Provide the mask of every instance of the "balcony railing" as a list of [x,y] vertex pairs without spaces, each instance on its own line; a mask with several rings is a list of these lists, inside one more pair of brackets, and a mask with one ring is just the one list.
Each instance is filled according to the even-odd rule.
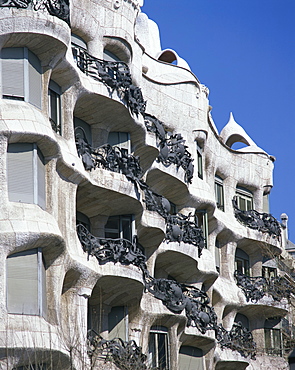
[[142,95],[141,89],[132,83],[132,79],[128,65],[123,62],[111,62],[98,59],[92,56],[84,49],[76,44],[72,43],[72,50],[74,59],[78,67],[81,71],[95,80],[101,82],[109,88],[112,93],[115,89],[132,113],[137,114],[144,114],[146,105]]
[[235,197],[232,202],[234,210],[235,216],[239,222],[248,227],[259,231],[264,233],[268,233],[271,236],[278,238],[281,236],[281,230],[279,222],[270,214],[266,213],[260,213],[255,210],[242,211],[238,207]]
[[185,141],[181,134],[176,134],[166,133],[162,122],[155,117],[151,115],[145,114],[145,123],[147,130],[156,134],[158,141],[158,145],[160,152],[158,157],[158,161],[168,167],[172,164],[176,165],[177,169],[181,167],[185,172],[185,176],[184,181],[187,183],[192,183],[192,181],[194,170],[193,160],[190,153],[187,149],[188,147],[184,145]]
[[237,351],[244,357],[249,357],[254,360],[256,356],[256,343],[254,342],[252,333],[239,322],[233,324],[232,328],[229,332],[220,325],[218,327],[216,337],[222,349],[224,348],[228,348],[232,350]]
[[142,353],[142,349],[138,346],[134,340],[129,341],[125,341],[120,338],[115,338],[111,340],[107,340],[103,339],[100,335],[93,330],[88,330],[88,354],[92,360],[92,364],[96,369],[95,364],[97,360],[109,361],[113,362],[119,369],[124,370],[149,370],[146,364],[147,356]]
[[167,221],[166,228],[166,242],[182,242],[196,246],[198,249],[198,254],[200,258],[203,249],[205,246],[205,240],[202,229],[198,225],[195,219],[195,217],[190,214],[186,216],[180,213],[175,214],[177,215],[168,215],[166,221]]
[[292,293],[294,294],[295,292],[293,288],[285,278],[280,276],[278,277],[273,277],[269,279],[262,277],[250,277],[237,271],[236,270],[235,275],[237,286],[242,289],[246,297],[247,301],[256,302],[261,299],[266,295],[271,296],[275,301],[279,301],[283,298],[290,299]]
[[70,26],[70,15],[69,0],[0,0],[0,7],[12,7],[20,9],[32,9],[36,11],[47,11],[51,15],[59,18],[64,21]]
[[109,144],[105,144],[97,148],[93,148],[88,142],[84,131],[81,127],[77,127],[75,131],[76,146],[79,157],[81,157],[83,164],[86,170],[91,170],[97,168],[102,168],[114,172],[118,172],[124,174],[128,179],[136,181],[141,177],[142,171],[139,162],[139,158],[127,153],[127,151],[118,147],[113,147]]
[[102,238],[93,236],[84,225],[78,223],[77,228],[77,234],[83,248],[84,252],[88,253],[88,257],[91,256],[95,256],[99,262],[101,264],[109,262],[113,262],[115,263],[119,262],[124,265],[128,265],[132,264],[140,268],[144,273],[146,270],[146,258],[144,254],[144,249],[138,242],[136,237],[133,238],[133,243],[125,239],[120,239]]

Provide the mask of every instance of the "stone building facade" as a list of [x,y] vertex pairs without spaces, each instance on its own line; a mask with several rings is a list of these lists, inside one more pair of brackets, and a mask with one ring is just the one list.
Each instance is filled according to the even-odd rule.
[[[211,116],[207,89],[174,50],[161,50],[158,26],[140,11],[142,4],[137,0],[97,0],[93,1],[43,0],[1,0],[0,6],[1,89],[0,110],[0,186],[1,190],[0,217],[0,369],[76,369],[171,370],[208,369],[287,369],[286,355],[292,346],[292,263],[284,250],[286,242],[280,225],[268,212],[268,196],[273,184],[272,175],[274,158],[256,145],[231,115],[228,123],[219,134]],[[243,142],[244,148],[235,149],[236,142]]]

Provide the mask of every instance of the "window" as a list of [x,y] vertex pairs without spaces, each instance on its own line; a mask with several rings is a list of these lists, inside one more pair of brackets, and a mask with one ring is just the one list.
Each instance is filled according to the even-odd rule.
[[76,139],[79,138],[84,139],[90,145],[92,145],[92,134],[91,127],[89,124],[82,120],[76,117],[74,117],[74,123],[75,135]]
[[46,364],[42,363],[40,364],[33,364],[22,366],[16,367],[11,370],[46,370],[47,368]]
[[234,322],[237,323],[239,323],[240,322],[243,326],[244,327],[249,330],[250,330],[249,321],[249,319],[244,315],[239,313],[237,314],[236,314]]
[[253,193],[246,189],[241,187],[237,187],[236,192],[236,196],[238,208],[243,211],[253,210]]
[[113,62],[117,62],[121,61],[119,57],[115,54],[106,49],[104,49],[103,54],[103,60]]
[[133,217],[130,215],[121,215],[119,216],[110,216],[105,226],[105,236],[106,238],[117,239],[124,239],[128,240],[132,243],[132,238],[135,234]]
[[60,97],[61,93],[61,87],[53,81],[51,80],[50,79],[48,93],[49,116],[52,128],[55,132],[61,135],[61,101]]
[[151,366],[156,368],[159,370],[170,370],[169,359],[169,344],[168,331],[166,327],[160,326],[153,326],[150,331],[149,338],[149,351],[148,356],[149,362]]
[[188,346],[182,346],[180,347],[179,356],[179,370],[202,370],[204,369],[203,352],[202,350],[196,347]]
[[37,315],[44,316],[46,313],[46,276],[44,263],[42,257],[42,252],[40,248],[9,255],[6,261],[7,291],[7,307],[8,313],[19,314]]
[[220,273],[220,244],[217,238],[215,241],[215,264],[217,272]]
[[129,133],[125,132],[110,132],[108,138],[108,142],[111,146],[115,146],[120,148],[124,154],[130,154],[131,152],[131,146],[130,137]]
[[2,97],[6,99],[20,100],[31,103],[41,109],[41,101],[42,91],[41,87],[42,79],[42,73],[40,60],[28,49],[24,47],[15,47],[11,48],[5,48],[1,50],[2,78]]
[[263,266],[262,267],[262,276],[267,279],[269,279],[277,277],[277,269],[273,267]]
[[77,211],[76,216],[76,225],[82,224],[89,232],[91,229],[90,225],[90,221],[89,219],[86,215],[82,213]]
[[195,212],[195,221],[197,224],[202,230],[203,231],[204,243],[205,248],[207,248],[208,238],[208,222],[207,211],[205,210],[199,210]]
[[[264,331],[265,345],[266,353],[270,355],[281,356],[282,356],[282,337],[281,330],[278,328],[265,328]],[[270,320],[265,320],[268,321]]]
[[235,270],[242,274],[249,276],[250,276],[249,259],[249,257],[247,253],[246,253],[242,250],[238,248],[237,248],[235,256]]
[[74,60],[77,65],[83,72],[87,74],[88,72],[88,61],[89,59],[87,55],[87,45],[85,41],[80,37],[77,35],[73,34],[71,35],[72,51]]
[[203,179],[203,160],[202,158],[203,150],[199,143],[198,142],[196,143],[197,147],[197,163],[198,173],[198,177],[201,179]]
[[8,144],[7,163],[8,195],[11,202],[19,202],[37,204],[42,208],[45,209],[46,190],[45,185],[45,165],[44,158],[41,152],[38,148],[36,144],[25,143]]
[[108,339],[110,340],[116,338],[120,338],[125,341],[128,341],[128,308],[125,306],[116,306],[111,308],[111,310],[108,315],[108,333],[109,331]]
[[215,193],[217,208],[223,211],[224,211],[224,196],[223,185],[223,181],[221,177],[217,176],[215,176]]

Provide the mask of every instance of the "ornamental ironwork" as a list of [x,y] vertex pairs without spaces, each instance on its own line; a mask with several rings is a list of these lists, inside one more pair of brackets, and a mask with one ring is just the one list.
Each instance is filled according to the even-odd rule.
[[237,351],[244,357],[249,357],[254,360],[256,356],[256,343],[254,342],[252,333],[247,328],[243,326],[241,322],[233,323],[232,329],[228,332],[220,323],[216,330],[216,337],[222,349],[227,348],[232,350]]
[[167,242],[182,242],[190,244],[196,246],[198,249],[198,255],[200,258],[202,251],[205,246],[205,240],[202,229],[199,227],[195,217],[189,213],[187,216],[180,213],[175,214],[177,215],[168,215],[167,217],[166,234],[166,238]]
[[88,142],[83,128],[77,127],[75,130],[75,135],[77,151],[82,160],[85,170],[91,170],[97,168],[102,168],[110,171],[122,173],[130,180],[137,181],[141,177],[142,173],[138,157],[128,154],[127,150],[114,146],[114,147],[109,144],[105,144],[94,149]]
[[91,256],[95,256],[101,265],[108,262],[112,262],[116,263],[119,262],[124,265],[128,265],[132,264],[138,267],[143,271],[146,271],[146,258],[144,254],[144,249],[138,242],[136,237],[133,238],[133,242],[125,239],[120,239],[102,238],[93,236],[84,225],[78,223],[77,228],[77,234],[83,248],[84,252],[88,253],[88,257]]
[[184,181],[188,183],[192,183],[192,181],[194,170],[193,160],[190,153],[187,149],[188,147],[184,145],[185,141],[181,134],[173,134],[166,132],[163,123],[155,117],[149,114],[145,114],[145,123],[147,130],[156,134],[158,141],[158,145],[160,153],[157,160],[163,164],[168,167],[172,164],[176,165],[177,169],[181,167],[185,172],[185,176]]
[[72,46],[73,57],[79,69],[84,73],[97,81],[101,82],[111,90],[111,94],[115,90],[131,111],[135,115],[144,114],[146,106],[146,101],[144,101],[142,94],[141,89],[132,83],[132,79],[128,65],[123,62],[114,62],[101,60],[92,56],[84,49],[73,43]]
[[56,17],[66,22],[70,27],[70,15],[69,0],[0,0],[0,7],[14,7],[20,9],[32,9],[36,11],[41,10],[45,10],[51,15]]
[[146,364],[147,359],[146,355],[142,353],[142,348],[138,346],[134,340],[129,341],[125,341],[120,338],[115,338],[111,340],[107,340],[103,339],[100,335],[93,330],[89,330],[87,335],[88,343],[88,353],[94,364],[97,358],[104,360],[105,362],[110,361],[114,362],[117,367],[122,370],[147,370],[148,368]]
[[61,135],[61,124],[56,123],[52,118],[48,119],[50,120],[51,126],[54,131],[58,134]]
[[275,301],[279,301],[283,298],[290,299],[291,293],[295,293],[294,290],[287,280],[283,277],[277,277],[265,278],[261,276],[259,277],[250,277],[235,270],[235,275],[237,286],[241,288],[243,291],[248,302],[249,301],[256,302],[261,299],[266,295],[271,296]]
[[259,231],[264,233],[268,233],[271,236],[279,238],[281,235],[281,228],[279,223],[271,214],[265,213],[259,213],[258,211],[254,210],[243,211],[239,209],[237,204],[237,200],[234,197],[233,202],[232,200],[235,216],[239,222],[248,227]]

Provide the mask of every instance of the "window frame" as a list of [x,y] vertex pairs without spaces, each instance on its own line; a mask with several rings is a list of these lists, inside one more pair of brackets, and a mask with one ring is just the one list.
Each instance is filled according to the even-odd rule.
[[[249,190],[243,187],[238,186],[236,189],[236,199],[238,208],[243,211],[247,211],[254,210],[254,202],[253,193]],[[245,205],[246,206],[243,206],[241,201],[243,201]]]
[[[48,110],[49,118],[53,130],[60,135],[62,135],[62,122],[61,101],[61,87],[56,83],[52,80],[49,81],[48,92]],[[52,111],[53,101],[55,102],[56,106],[56,117],[52,117],[55,116]]]
[[[250,262],[250,258],[248,254],[241,249],[239,248],[236,249],[235,258],[235,271],[237,271],[242,274],[247,276],[251,276]],[[241,268],[239,268],[239,267],[239,262],[241,266]]]
[[[104,227],[104,234],[106,239],[124,239],[128,240],[132,243],[134,235],[135,235],[135,223],[134,216],[129,214],[125,214],[127,215],[119,215],[109,216],[109,217]],[[129,224],[129,229],[130,237],[128,238],[124,238],[124,228],[123,224],[126,220]],[[108,222],[111,220],[116,221],[117,218],[118,226],[117,228],[113,228],[107,227]],[[114,237],[106,236],[107,233],[112,234],[113,234],[117,233],[118,237]]]
[[197,159],[197,163],[198,177],[203,180],[203,148],[198,141],[196,141],[196,145]]
[[[117,147],[125,154],[131,154],[131,145],[130,132],[112,131],[108,133],[108,143],[113,147]],[[117,140],[115,139],[115,135],[117,135]],[[126,135],[127,137],[127,139],[123,137]],[[113,138],[110,137],[113,136]]]
[[[46,165],[44,157],[41,151],[38,147],[36,143],[10,143],[7,148],[7,168],[6,172],[7,176],[7,182],[8,198],[10,202],[18,202],[22,203],[35,204],[39,206],[44,210],[46,209]],[[28,161],[31,157],[31,163],[27,162],[32,172],[31,185],[31,189],[29,189],[29,184],[27,184],[28,188],[27,190],[32,190],[26,194],[29,194],[26,199],[25,193],[17,194],[14,188],[16,181],[15,176],[19,177],[17,183],[21,183],[20,174],[29,178],[28,173],[24,173],[23,164],[19,163],[16,156],[26,152],[33,154],[28,155]],[[17,199],[18,195],[21,199]]]
[[224,212],[225,210],[224,197],[224,193],[223,180],[220,176],[216,175],[215,176],[214,188],[215,190],[215,196],[216,204],[218,209]]
[[[203,232],[204,242],[204,248],[208,249],[208,239],[209,235],[208,222],[208,215],[207,210],[201,209],[195,211],[195,220],[198,226],[199,227],[201,228]],[[200,224],[201,222],[201,226]]]
[[[47,298],[46,275],[46,266],[44,261],[43,256],[42,248],[37,248],[11,254],[6,259],[6,306],[8,314],[16,314],[38,316],[46,317],[47,313]],[[24,274],[21,278],[16,278],[8,276],[13,272],[14,265],[20,265],[25,262],[20,260],[14,264],[8,262],[14,258],[19,258],[36,254],[36,275],[35,277],[37,289],[36,299],[35,304],[37,308],[31,311],[29,307],[24,309],[24,305],[22,305],[22,310],[11,307],[14,303],[10,301],[14,298],[14,294],[11,290],[9,280],[17,279],[21,280],[21,284],[26,281]],[[30,288],[32,288],[32,284],[30,284]],[[10,295],[12,296],[10,299]]]
[[[148,350],[148,362],[151,366],[155,367],[159,370],[170,370],[170,344],[168,332],[167,328],[163,326],[152,326],[149,333]],[[164,351],[164,357],[159,357],[161,356],[162,348],[159,348],[159,342],[163,341]],[[162,358],[164,358],[164,367],[161,366]]]

